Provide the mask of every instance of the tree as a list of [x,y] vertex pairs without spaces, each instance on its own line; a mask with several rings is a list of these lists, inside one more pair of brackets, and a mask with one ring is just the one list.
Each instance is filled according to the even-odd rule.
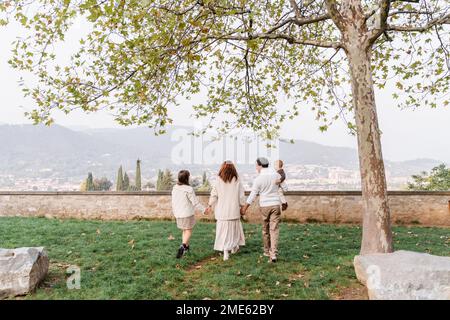
[[206,172],[203,172],[202,179],[202,185],[196,190],[201,191],[211,191],[211,186],[208,179],[207,178]]
[[138,158],[136,166],[136,170],[135,187],[136,191],[140,191],[142,190],[141,183],[141,162]]
[[158,170],[158,172],[156,184],[156,189],[157,191],[161,191],[162,189],[163,178],[164,174],[162,170]]
[[124,191],[124,180],[122,166],[119,167],[117,177],[116,184],[116,191]]
[[88,178],[86,180],[86,191],[94,191],[94,183],[93,176],[91,172],[88,173]]
[[413,182],[408,183],[407,189],[410,190],[438,191],[450,191],[450,168],[447,168],[445,164],[442,164],[438,166],[433,168],[430,174],[425,171],[418,175],[412,175]]
[[171,190],[175,183],[174,179],[170,170],[166,169],[164,172],[160,170],[158,172],[158,176],[157,183],[156,187],[157,191],[164,191]]
[[164,172],[164,173],[162,181],[162,185],[163,189],[161,190],[171,190],[175,183],[175,181],[170,170],[168,169],[167,168]]
[[130,191],[130,180],[128,175],[125,171],[123,181],[123,191]]
[[113,185],[113,184],[110,180],[105,177],[102,177],[102,178],[94,180],[94,190],[99,191],[109,191]]
[[[361,253],[388,252],[393,250],[386,182],[375,99],[375,86],[381,89],[393,79],[399,106],[448,105],[450,66],[449,16],[450,4],[445,0],[324,0],[312,1],[280,0],[258,1],[254,0],[110,1],[81,0],[77,1],[41,0],[34,10],[26,10],[30,0],[5,1],[0,8],[12,14],[23,25],[31,30],[31,36],[17,41],[11,61],[13,67],[35,74],[39,84],[24,91],[36,101],[36,109],[27,115],[37,123],[51,124],[54,109],[68,113],[76,109],[92,112],[107,106],[115,112],[117,121],[122,125],[143,124],[157,128],[157,133],[164,133],[164,127],[172,121],[167,109],[199,93],[203,87],[207,88],[207,101],[194,106],[195,117],[209,117],[208,126],[225,133],[234,128],[250,128],[268,138],[274,138],[283,121],[297,117],[299,105],[311,105],[322,123],[320,130],[326,130],[333,120],[342,118],[357,135],[364,211]],[[69,64],[60,66],[56,64],[53,44],[63,40],[72,22],[85,16],[92,27],[92,32],[81,40],[79,50],[74,53]],[[279,96],[284,96],[292,103],[286,108],[278,107]],[[351,112],[354,116],[355,122],[346,119]]]
[[81,192],[85,192],[87,191],[86,184],[87,181],[85,180],[83,180],[80,186],[79,191]]

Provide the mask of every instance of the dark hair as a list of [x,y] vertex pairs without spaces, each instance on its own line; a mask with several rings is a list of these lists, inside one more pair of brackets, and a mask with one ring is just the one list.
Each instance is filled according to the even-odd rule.
[[256,160],[256,161],[259,167],[260,166],[264,168],[268,168],[269,167],[269,163],[265,163],[263,165],[259,158]]
[[284,170],[282,169],[280,169],[276,172],[278,172],[278,175],[279,173],[281,177],[280,181],[281,183],[285,181],[286,179],[286,175]]
[[219,171],[218,176],[226,183],[231,182],[233,179],[234,177],[237,181],[238,177],[238,174],[236,169],[233,163],[229,161],[225,161],[222,165]]
[[189,185],[189,181],[190,173],[188,170],[180,170],[178,174],[178,185]]

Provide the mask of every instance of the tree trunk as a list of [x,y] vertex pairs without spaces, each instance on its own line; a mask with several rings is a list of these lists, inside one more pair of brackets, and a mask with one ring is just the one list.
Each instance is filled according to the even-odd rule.
[[393,251],[391,226],[390,221],[390,213],[387,195],[387,188],[384,165],[382,154],[375,100],[370,58],[370,51],[358,35],[348,41],[354,45],[349,45],[346,50],[350,67],[353,102],[357,131],[358,148],[361,180],[363,207],[363,225],[361,254],[380,253],[387,253]]

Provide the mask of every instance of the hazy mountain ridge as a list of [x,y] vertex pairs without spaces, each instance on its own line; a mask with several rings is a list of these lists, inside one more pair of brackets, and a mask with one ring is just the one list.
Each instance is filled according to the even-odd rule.
[[[18,177],[36,178],[53,176],[61,178],[85,176],[89,171],[93,171],[95,176],[106,176],[113,179],[119,165],[123,165],[127,170],[134,170],[136,159],[140,158],[143,162],[144,175],[154,174],[154,170],[167,167],[175,170],[180,167],[171,164],[171,151],[176,142],[171,140],[171,133],[179,127],[171,127],[166,135],[154,136],[152,130],[145,128],[117,129],[93,129],[78,131],[57,125],[51,127],[27,125],[0,125],[0,174]],[[308,141],[298,140],[293,144],[286,142],[280,141],[280,155],[287,165],[314,165],[328,167],[339,167],[349,170],[358,170],[357,151],[351,148],[327,146]],[[407,176],[418,173],[424,170],[428,171],[442,161],[432,159],[417,159],[401,162],[386,161],[386,168],[392,176]],[[195,165],[183,166],[195,170],[201,170],[205,166]],[[253,165],[238,167],[244,171],[253,170]],[[215,170],[217,165],[209,166]]]

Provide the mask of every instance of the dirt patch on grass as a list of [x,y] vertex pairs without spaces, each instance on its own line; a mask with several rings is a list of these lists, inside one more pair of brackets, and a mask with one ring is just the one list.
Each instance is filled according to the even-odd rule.
[[366,287],[358,283],[355,283],[348,287],[342,287],[338,288],[337,292],[336,292],[331,295],[331,299],[336,300],[368,300],[368,296]]
[[204,265],[215,262],[218,260],[222,259],[222,258],[219,254],[215,253],[216,254],[207,257],[199,261],[185,269],[186,271],[190,272],[198,270],[202,270]]

